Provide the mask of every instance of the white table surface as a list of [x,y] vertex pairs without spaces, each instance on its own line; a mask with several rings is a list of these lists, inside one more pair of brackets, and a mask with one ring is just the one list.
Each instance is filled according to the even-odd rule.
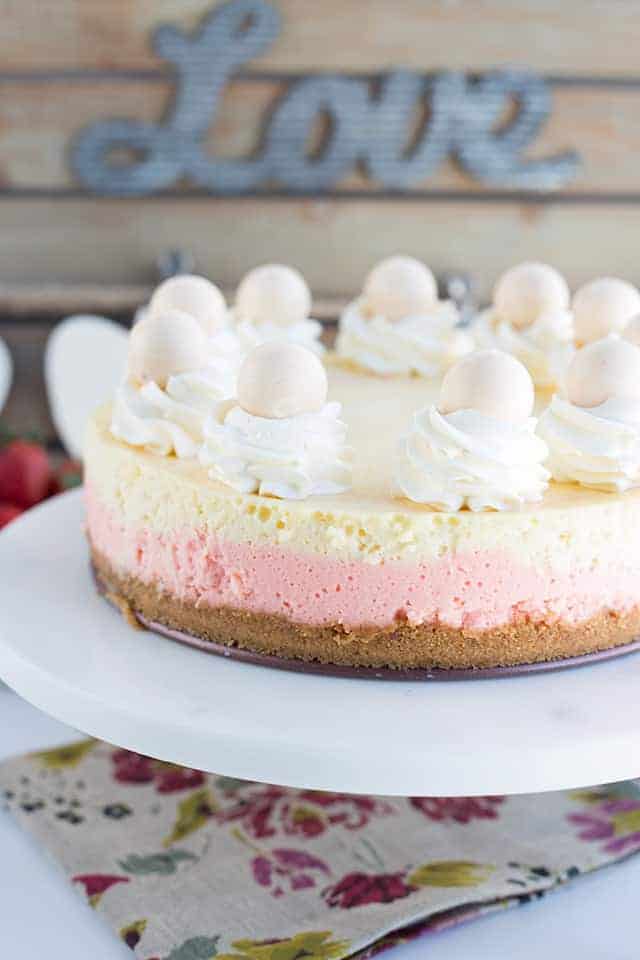
[[[635,960],[638,955],[638,895],[640,891],[640,855],[620,865],[579,880],[575,884],[542,900],[503,914],[479,920],[396,949],[386,955],[397,960],[415,960],[423,956],[429,960],[574,960]],[[87,908],[34,842],[15,825],[8,813],[0,811],[0,956],[9,960],[124,960],[133,954],[118,943],[93,911]],[[75,737],[74,731],[40,712],[0,685],[0,759],[16,753],[53,745]]]

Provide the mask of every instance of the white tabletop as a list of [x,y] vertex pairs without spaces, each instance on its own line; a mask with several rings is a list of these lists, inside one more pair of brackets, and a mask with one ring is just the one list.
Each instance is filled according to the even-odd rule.
[[[532,960],[579,957],[583,960],[630,960],[637,956],[637,892],[640,887],[640,856],[581,880],[543,900],[503,914],[470,923],[402,947],[389,954],[398,960],[416,960],[420,957],[439,960]],[[0,812],[0,848],[2,859],[0,890],[0,955],[21,960],[88,960],[113,960],[131,958],[131,951],[120,945],[94,912],[84,906],[57,869],[47,860],[36,844],[15,825],[10,816]],[[0,758],[75,738],[75,731],[49,718],[0,685]]]

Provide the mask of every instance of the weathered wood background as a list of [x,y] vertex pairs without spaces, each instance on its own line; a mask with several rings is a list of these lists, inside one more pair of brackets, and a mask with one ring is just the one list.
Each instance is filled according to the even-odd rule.
[[241,155],[255,143],[264,111],[285,78],[302,72],[335,71],[370,75],[399,65],[426,72],[446,68],[480,71],[503,65],[527,66],[540,72],[552,83],[554,115],[534,147],[534,156],[573,146],[583,155],[583,170],[567,190],[544,198],[485,190],[448,162],[437,175],[406,197],[383,193],[359,174],[342,183],[336,197],[313,199],[276,197],[223,200],[184,192],[146,200],[109,200],[86,196],[68,171],[68,145],[75,132],[90,121],[115,115],[146,119],[159,117],[171,91],[170,71],[154,55],[149,41],[154,27],[165,21],[190,29],[215,5],[211,0],[0,0],[0,281],[88,280],[114,284],[148,281],[156,255],[169,245],[190,247],[202,269],[230,285],[240,272],[266,256],[296,262],[320,293],[345,293],[353,289],[373,259],[400,248],[419,254],[436,267],[477,271],[483,291],[498,271],[518,257],[539,255],[558,263],[575,282],[604,269],[633,277],[638,271],[636,251],[640,208],[640,65],[637,54],[640,31],[639,0],[432,0],[275,0],[283,16],[283,32],[267,54],[249,64],[229,88],[210,141],[221,155]]
[[420,187],[403,196],[381,190],[361,173],[350,175],[331,196],[303,198],[282,195],[221,199],[185,187],[151,199],[106,199],[88,195],[69,172],[68,147],[75,133],[89,122],[114,116],[157,120],[173,90],[170,69],[152,53],[152,30],[162,22],[192,30],[216,3],[207,0],[0,0],[0,312],[22,315],[3,331],[16,345],[22,372],[35,362],[44,329],[33,325],[34,313],[56,314],[55,293],[46,293],[46,310],[38,308],[38,284],[57,283],[77,306],[108,308],[110,298],[94,286],[119,288],[119,306],[126,314],[141,285],[152,282],[156,257],[171,246],[191,250],[199,269],[230,287],[244,270],[266,258],[291,262],[303,270],[318,297],[340,297],[354,291],[371,262],[399,249],[422,257],[437,270],[464,270],[476,275],[481,297],[504,267],[523,257],[543,257],[563,269],[574,284],[598,273],[614,273],[639,282],[640,192],[640,0],[304,0],[273,0],[283,15],[283,33],[266,54],[247,65],[227,89],[218,119],[210,134],[210,146],[221,156],[242,156],[257,144],[265,111],[291,76],[327,71],[369,76],[399,66],[427,72],[450,68],[478,73],[499,66],[524,66],[546,77],[553,93],[553,114],[530,154],[537,157],[572,147],[582,155],[582,170],[565,190],[544,196],[482,188],[450,162]]

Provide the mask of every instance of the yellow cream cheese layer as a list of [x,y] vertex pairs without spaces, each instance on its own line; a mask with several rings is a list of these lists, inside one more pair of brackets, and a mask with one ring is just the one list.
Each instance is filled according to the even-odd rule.
[[392,464],[398,440],[414,411],[435,400],[436,388],[421,378],[378,378],[329,364],[330,400],[340,401],[354,451],[354,480],[352,490],[335,496],[289,501],[238,493],[211,478],[197,462],[155,455],[117,441],[109,431],[110,407],[99,409],[89,424],[85,452],[87,482],[106,509],[111,510],[127,528],[165,532],[195,529],[228,541],[260,545],[279,545],[310,554],[377,564],[398,561],[421,563],[461,552],[504,550],[531,567],[550,566],[559,571],[595,570],[619,553],[640,551],[640,490],[619,495],[590,491],[571,484],[551,484],[542,504],[532,504],[517,512],[441,513],[392,495]]

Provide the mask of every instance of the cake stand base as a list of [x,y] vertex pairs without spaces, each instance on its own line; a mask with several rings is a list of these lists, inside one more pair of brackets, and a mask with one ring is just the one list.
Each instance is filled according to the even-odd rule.
[[29,701],[64,722],[117,745],[180,764],[242,778],[316,789],[387,794],[445,796],[527,792],[580,786],[640,776],[640,656],[621,657],[579,669],[487,680],[481,683],[363,682],[359,679],[276,670],[200,652],[131,626],[97,594],[87,564],[87,547],[82,532],[83,508],[81,492],[76,491],[47,502],[13,523],[0,537],[0,676]]

